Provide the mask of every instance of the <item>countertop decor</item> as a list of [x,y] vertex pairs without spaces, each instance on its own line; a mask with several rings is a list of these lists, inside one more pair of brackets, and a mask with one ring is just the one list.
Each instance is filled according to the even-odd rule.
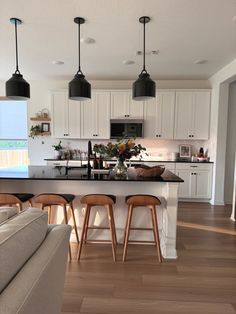
[[136,157],[146,150],[146,148],[141,146],[140,144],[135,144],[134,140],[132,139],[118,139],[116,143],[111,143],[110,141],[107,145],[101,144],[95,144],[93,148],[93,151],[105,157],[115,157],[117,158],[117,162],[113,170],[114,170],[115,176],[119,178],[126,178],[127,174],[127,165],[125,164],[125,160],[130,159],[133,157]]

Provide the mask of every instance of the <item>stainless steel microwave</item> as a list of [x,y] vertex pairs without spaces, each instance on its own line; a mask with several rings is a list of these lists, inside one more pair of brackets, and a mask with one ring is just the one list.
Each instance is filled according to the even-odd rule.
[[111,139],[124,138],[143,138],[143,135],[144,121],[140,119],[111,119],[110,122],[110,137]]

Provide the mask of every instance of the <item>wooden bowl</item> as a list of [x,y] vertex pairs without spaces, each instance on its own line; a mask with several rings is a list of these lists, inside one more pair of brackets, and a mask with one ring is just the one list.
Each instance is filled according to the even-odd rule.
[[137,176],[142,177],[157,177],[161,176],[161,175],[165,170],[165,168],[161,166],[157,166],[151,167],[144,165],[139,166],[135,167],[135,171],[137,175]]

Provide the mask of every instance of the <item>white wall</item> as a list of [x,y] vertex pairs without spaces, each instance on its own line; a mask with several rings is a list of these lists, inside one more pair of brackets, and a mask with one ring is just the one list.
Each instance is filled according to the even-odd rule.
[[[31,123],[29,118],[36,115],[34,114],[46,107],[51,113],[50,102],[50,95],[49,90],[58,89],[66,89],[68,85],[68,81],[56,80],[45,80],[41,81],[34,81],[30,82],[31,86],[31,97],[28,103],[28,110],[29,128]],[[204,146],[204,141],[183,141],[141,140],[142,145],[148,148],[148,152],[153,155],[156,155],[160,158],[170,159],[171,152],[179,152],[179,144],[192,144],[192,152],[197,152],[200,147]],[[34,139],[29,138],[29,153],[30,163],[35,165],[37,164],[45,164],[44,158],[48,158],[53,157],[54,153],[52,146],[53,144],[58,143],[58,140],[50,137],[39,137]],[[182,89],[209,88],[209,82],[206,80],[161,80],[157,82],[157,88],[168,89]],[[133,81],[91,81],[92,88],[131,89]],[[83,150],[87,150],[87,141],[83,140],[63,140],[63,147],[78,148]],[[5,96],[5,82],[0,82],[0,95]]]
[[230,83],[229,90],[228,120],[227,127],[227,139],[226,152],[225,175],[225,187],[224,191],[225,195],[225,201],[228,205],[232,203],[233,193],[234,170],[235,157],[236,147],[236,82]]
[[215,162],[214,164],[213,177],[213,192],[212,203],[218,205],[222,205],[225,203],[224,198],[225,166],[226,154],[227,128],[228,110],[228,100],[229,84],[235,80],[236,72],[236,59],[229,64],[223,68],[215,74],[210,78],[210,82],[212,90],[211,119],[211,123],[210,140],[206,143],[209,148],[209,152]]

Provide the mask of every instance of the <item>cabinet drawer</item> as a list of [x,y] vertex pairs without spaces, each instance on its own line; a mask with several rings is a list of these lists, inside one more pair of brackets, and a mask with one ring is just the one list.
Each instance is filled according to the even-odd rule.
[[197,163],[176,163],[176,170],[195,170],[193,169],[198,170],[211,170],[212,164],[207,163],[203,164]]
[[47,161],[47,165],[50,166],[66,166],[67,164],[67,160],[63,160],[53,161],[49,160],[51,161]]

